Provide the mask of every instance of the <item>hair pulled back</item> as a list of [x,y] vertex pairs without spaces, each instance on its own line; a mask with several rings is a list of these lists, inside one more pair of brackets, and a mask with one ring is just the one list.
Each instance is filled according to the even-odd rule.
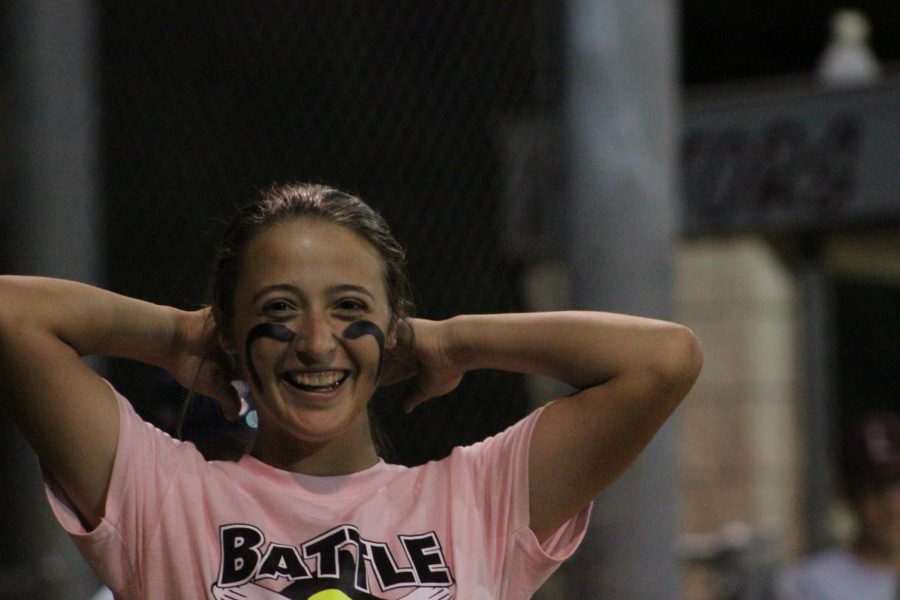
[[261,193],[258,198],[240,208],[228,225],[214,259],[210,284],[210,301],[219,326],[228,335],[234,315],[234,299],[241,263],[248,244],[263,230],[275,224],[297,218],[308,218],[341,225],[368,242],[377,252],[381,259],[388,300],[393,320],[400,320],[410,315],[413,306],[409,281],[404,271],[405,251],[392,234],[384,218],[358,197],[324,185],[304,183],[295,183],[273,187]]

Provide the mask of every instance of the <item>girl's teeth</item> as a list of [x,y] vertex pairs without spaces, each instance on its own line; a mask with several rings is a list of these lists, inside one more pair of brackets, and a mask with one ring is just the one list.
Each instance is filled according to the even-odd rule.
[[340,379],[340,375],[332,372],[333,373],[320,373],[304,374],[297,377],[297,382],[303,385],[312,386],[322,386],[334,384],[336,382]]
[[346,377],[346,373],[339,371],[329,371],[327,372],[294,374],[284,378],[292,385],[300,389],[312,391],[329,391],[338,387]]

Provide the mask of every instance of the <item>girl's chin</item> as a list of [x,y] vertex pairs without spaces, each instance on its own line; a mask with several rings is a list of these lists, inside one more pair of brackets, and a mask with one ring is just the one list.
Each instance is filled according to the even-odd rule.
[[272,434],[285,436],[295,443],[308,444],[324,444],[346,436],[355,429],[367,430],[367,423],[361,423],[361,411],[355,411],[349,414],[342,411],[314,410],[316,411],[303,411],[304,414],[284,414],[278,427],[265,427],[263,423],[260,424],[260,433],[264,435]]

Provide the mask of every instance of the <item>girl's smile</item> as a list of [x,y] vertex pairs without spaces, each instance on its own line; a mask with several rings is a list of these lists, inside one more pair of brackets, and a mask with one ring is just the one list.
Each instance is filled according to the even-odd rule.
[[301,391],[312,393],[328,393],[336,390],[346,381],[349,376],[349,372],[345,371],[340,371],[331,370],[327,371],[299,372],[287,372],[281,375],[285,382]]

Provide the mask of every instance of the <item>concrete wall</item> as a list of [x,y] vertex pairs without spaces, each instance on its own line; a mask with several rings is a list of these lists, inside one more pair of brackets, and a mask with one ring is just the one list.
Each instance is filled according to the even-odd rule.
[[[682,433],[679,444],[683,537],[699,533],[709,539],[743,532],[766,538],[777,548],[796,549],[800,539],[800,427],[797,416],[796,314],[797,292],[790,272],[766,242],[749,236],[722,240],[682,242],[676,265],[676,319],[690,326],[701,339],[705,350],[705,365],[699,381],[679,411]],[[686,569],[683,589],[687,598],[712,598],[706,572]]]

